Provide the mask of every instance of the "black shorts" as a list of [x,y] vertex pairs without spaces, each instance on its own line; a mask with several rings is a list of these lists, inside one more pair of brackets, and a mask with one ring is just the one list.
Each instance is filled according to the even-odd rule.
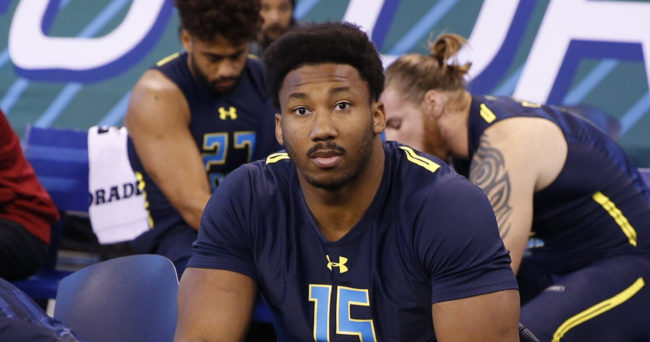
[[[528,328],[542,341],[650,341],[650,258],[645,256],[621,256],[613,258],[605,259],[582,269],[563,275],[554,275],[544,271],[540,264],[530,267],[523,262],[518,276],[523,299],[530,297],[522,306],[520,320]],[[542,291],[534,295],[531,287],[536,287]]]
[[35,273],[44,262],[47,256],[48,246],[45,242],[28,232],[23,226],[16,222],[0,218],[0,277],[8,280],[12,280],[25,278]]
[[194,241],[197,239],[198,232],[190,226],[183,222],[165,228],[155,227],[149,231],[142,234],[131,242],[134,253],[151,253],[161,255],[170,259],[175,265],[179,279],[183,272],[189,259],[192,254]]

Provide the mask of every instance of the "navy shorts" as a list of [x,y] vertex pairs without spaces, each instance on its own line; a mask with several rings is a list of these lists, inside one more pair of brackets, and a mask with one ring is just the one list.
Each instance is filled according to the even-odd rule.
[[179,280],[192,254],[194,240],[195,241],[199,232],[184,222],[163,229],[159,228],[155,228],[141,235],[131,242],[131,246],[136,253],[151,253],[161,255],[170,259],[175,264]]
[[582,269],[563,275],[556,275],[545,272],[542,266],[533,262],[527,264],[525,259],[518,275],[522,296],[523,305],[521,309],[520,321],[527,327],[542,341],[578,341],[582,342],[595,341],[650,341],[650,258],[645,256],[620,256],[600,261]]

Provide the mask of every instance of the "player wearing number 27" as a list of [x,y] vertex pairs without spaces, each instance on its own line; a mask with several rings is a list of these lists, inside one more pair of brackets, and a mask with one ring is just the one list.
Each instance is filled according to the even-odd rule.
[[226,174],[243,163],[262,158],[280,148],[273,135],[273,107],[265,89],[261,62],[248,57],[248,44],[257,34],[261,21],[259,0],[180,0],[176,3],[181,19],[181,40],[185,51],[162,60],[153,68],[145,73],[134,88],[125,121],[130,136],[129,153],[133,167],[144,189],[150,217],[150,230],[133,241],[135,252],[161,254],[173,260],[180,276],[192,251],[191,245],[196,238],[200,217],[212,191]]
[[509,265],[510,259],[499,237],[496,220],[484,193],[441,161],[397,143],[382,143],[380,135],[385,125],[383,106],[378,100],[383,88],[383,68],[377,52],[365,33],[349,23],[308,24],[280,37],[265,52],[267,87],[281,113],[275,115],[276,137],[288,152],[272,154],[265,160],[247,164],[230,173],[211,198],[202,217],[199,236],[179,289],[179,317],[175,341],[240,341],[251,316],[256,290],[260,291],[273,312],[280,341],[482,341],[518,341],[519,300],[516,281]]

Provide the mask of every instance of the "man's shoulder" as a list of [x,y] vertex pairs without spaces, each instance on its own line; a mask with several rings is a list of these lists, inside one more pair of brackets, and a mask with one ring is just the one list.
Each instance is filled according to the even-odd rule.
[[243,77],[254,86],[252,87],[256,89],[261,93],[262,96],[266,97],[266,88],[264,72],[264,68],[263,64],[261,60],[255,56],[249,55],[246,62],[245,69],[243,73]]
[[290,160],[286,152],[274,153],[263,159],[248,163],[243,164],[228,174],[223,184],[227,184],[232,192],[241,193],[245,190],[255,194],[274,192],[287,186],[293,169],[293,165]]
[[392,164],[389,169],[395,174],[392,176],[402,184],[421,184],[424,182],[434,182],[443,181],[450,176],[452,177],[456,174],[450,166],[439,158],[417,150],[407,145],[392,141],[384,143],[384,147],[387,152],[387,157]]
[[176,52],[162,58],[155,63],[150,69],[165,70],[173,68],[182,67],[187,67],[187,56],[188,58],[187,52]]
[[[180,89],[177,84],[173,82],[159,71],[154,69],[149,69],[139,79],[132,90],[131,97],[124,120],[130,134],[136,134],[133,130],[133,124],[141,123],[148,125],[160,122],[171,122],[175,121],[159,120],[164,112],[172,116],[166,116],[175,119],[179,119],[184,122],[189,120],[189,113],[186,109],[184,93]],[[155,102],[150,100],[155,98]]]
[[256,56],[249,54],[246,61],[245,67],[245,71],[249,76],[254,81],[263,85],[264,85],[264,66],[261,60]]
[[150,69],[144,72],[136,84],[134,88],[135,91],[144,91],[161,93],[170,92],[176,92],[180,90],[178,84],[161,71],[157,69]]
[[168,89],[173,90],[181,90],[187,87],[190,87],[193,82],[193,77],[189,69],[187,62],[187,58],[188,56],[186,52],[178,52],[160,59],[143,74],[138,83],[143,83],[143,80],[148,80],[147,85],[150,87],[160,87],[164,86]]
[[256,71],[257,72],[263,72],[263,68],[264,68],[262,60],[256,55],[250,53],[247,57],[246,67],[250,68]]
[[392,173],[393,187],[399,187],[405,201],[411,206],[418,206],[418,203],[444,201],[447,196],[451,195],[455,198],[471,198],[476,196],[477,187],[464,177],[455,172],[453,168],[443,161],[433,156],[416,150],[406,145],[389,142],[387,147],[389,157],[393,165],[389,166]]
[[174,91],[179,91],[179,81],[177,75],[182,68],[187,69],[187,52],[176,52],[165,57],[159,60],[142,74],[134,88],[135,91],[153,91],[157,92]]

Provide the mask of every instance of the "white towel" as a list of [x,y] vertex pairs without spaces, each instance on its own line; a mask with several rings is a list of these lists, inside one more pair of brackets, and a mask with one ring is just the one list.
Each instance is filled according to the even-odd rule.
[[91,201],[89,208],[89,216],[93,230],[101,244],[108,244],[131,240],[149,229],[147,221],[148,214],[145,208],[144,196],[138,189],[136,177],[129,162],[127,148],[127,133],[126,128],[92,126],[88,132],[89,180],[89,190]]

